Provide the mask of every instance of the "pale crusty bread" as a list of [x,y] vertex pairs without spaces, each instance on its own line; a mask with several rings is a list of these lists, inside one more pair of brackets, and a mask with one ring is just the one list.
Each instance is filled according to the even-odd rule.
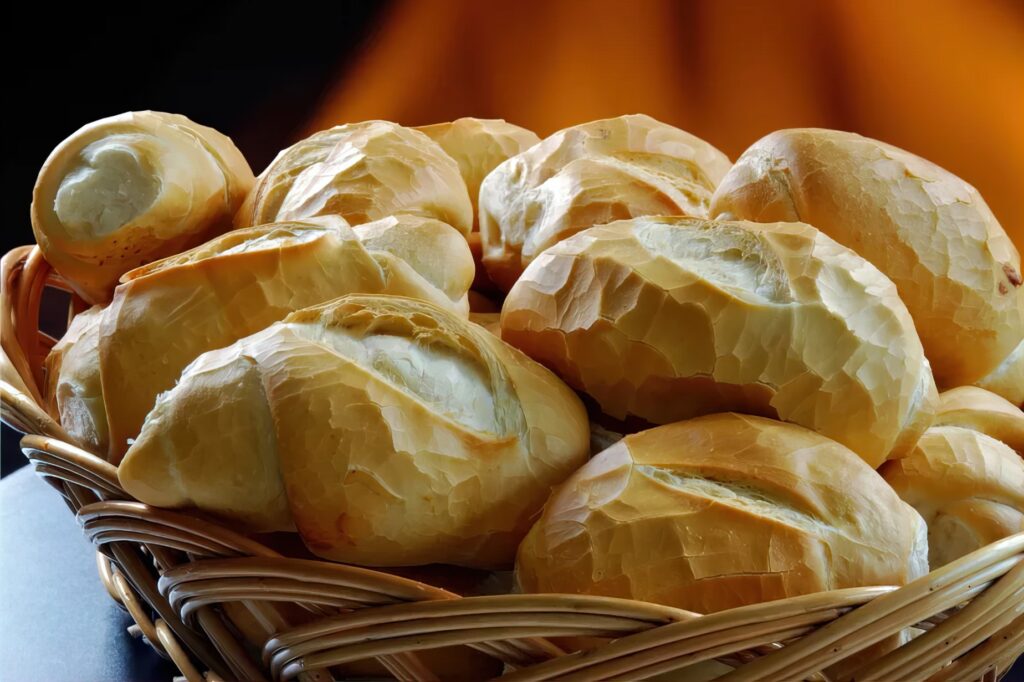
[[[428,285],[440,290],[449,300],[438,300],[439,304],[467,313],[469,309],[468,293],[475,274],[474,264],[465,239],[459,232],[446,223],[432,219],[400,214],[357,226],[352,229],[364,248],[376,258],[388,273],[389,286],[395,289],[386,293],[433,299],[423,295],[417,288],[424,288],[421,279],[425,279]],[[418,283],[404,291],[398,290],[402,280]]]
[[227,347],[202,355],[186,369],[176,386],[161,396],[119,469],[120,482],[136,499],[159,506],[192,506],[264,529],[297,528],[311,551],[329,559],[369,565],[411,565],[438,562],[484,567],[507,565],[550,491],[588,458],[589,433],[585,410],[576,395],[547,370],[477,325],[430,303],[390,296],[349,296],[289,315],[285,320]]
[[1024,461],[1008,446],[982,433],[958,426],[936,426],[926,431],[911,454],[903,459],[887,463],[879,471],[901,498],[919,511],[929,526],[929,555],[932,566],[936,568],[1009,535],[1024,531]]
[[976,385],[999,395],[1021,408],[1024,409],[1024,338],[1014,351],[995,369],[976,383]]
[[472,206],[457,164],[432,140],[421,132],[386,121],[367,121],[338,126],[315,134],[282,151],[260,176],[235,218],[236,226],[257,225],[270,222],[300,220],[323,215],[339,215],[352,226],[399,214],[409,214],[441,220],[467,235],[473,226]]
[[808,429],[763,418],[726,413],[679,422],[631,435],[592,459],[556,490],[518,551],[516,579],[525,592],[584,593],[652,601],[703,613],[820,591],[871,585],[902,585],[928,572],[925,525],[919,515],[896,495],[881,477],[848,449]]
[[[1024,300],[1020,255],[978,192],[972,186],[938,166],[896,147],[851,133],[816,129],[778,130],[755,143],[738,160],[717,189],[711,207],[711,216],[762,221],[802,221],[813,225],[873,263],[893,281],[912,314],[940,389],[975,383],[997,368],[1024,339]],[[1024,399],[1023,380],[1014,394],[1004,396],[1018,404]],[[1000,383],[988,387],[1002,391]]]
[[472,258],[463,237],[450,226],[431,219],[407,215],[386,218],[360,227],[365,243],[338,217],[326,216],[303,222],[270,224],[233,231],[197,248],[127,274],[102,318],[100,364],[110,437],[110,460],[119,462],[160,392],[171,388],[185,366],[203,352],[226,346],[279,320],[292,311],[349,293],[386,293],[427,299],[465,316],[468,312],[467,290],[472,277]]
[[59,415],[59,421],[67,433],[77,440],[79,445],[90,452],[105,457],[109,447],[106,413],[103,398],[99,361],[100,324],[104,308],[97,305],[76,315],[62,337],[54,346],[46,360],[47,398],[50,414]]
[[959,426],[975,430],[999,440],[1024,457],[1024,412],[1000,396],[977,387],[959,387],[939,394],[939,405],[934,424],[936,426]]
[[474,231],[479,230],[477,217],[479,189],[484,178],[498,165],[507,159],[522,152],[541,141],[534,132],[500,119],[483,119],[464,117],[451,122],[422,126],[415,128],[430,137],[450,156],[457,162],[472,203],[474,220]]
[[913,324],[892,283],[869,263],[808,225],[710,221],[690,218],[646,217],[590,228],[550,248],[532,263],[506,298],[501,317],[502,337],[559,374],[567,383],[593,397],[607,416],[620,420],[636,417],[656,425],[727,409],[770,416],[809,427],[851,448],[873,466],[907,452],[931,421],[937,392]]
[[491,279],[507,292],[526,266],[546,248],[583,229],[616,220],[645,215],[683,215],[705,216],[714,188],[730,166],[728,158],[710,144],[690,134],[644,115],[631,115],[579,124],[555,133],[540,143],[500,164],[482,182],[479,200],[479,219],[484,261]]
[[244,158],[228,137],[179,115],[149,111],[126,113],[92,122],[69,136],[52,152],[40,170],[33,194],[31,214],[34,235],[47,260],[85,300],[95,304],[108,302],[120,276],[130,269],[192,247],[232,227],[232,217],[254,184],[253,174]]

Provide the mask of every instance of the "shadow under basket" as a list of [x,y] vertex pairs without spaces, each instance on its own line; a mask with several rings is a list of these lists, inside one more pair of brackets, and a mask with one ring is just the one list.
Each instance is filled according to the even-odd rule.
[[[376,661],[377,676],[407,680],[468,679],[476,673],[448,671],[437,649],[454,659],[495,660],[486,669],[513,681],[639,679],[717,661],[727,680],[998,680],[1024,650],[1024,532],[996,542],[902,587],[873,587],[836,590],[702,615],[641,601],[579,595],[541,594],[462,597],[448,590],[376,570],[289,556],[199,515],[154,508],[133,500],[119,485],[115,466],[77,446],[50,414],[42,396],[44,360],[56,340],[39,329],[44,288],[70,290],[33,245],[10,251],[2,260],[2,349],[0,388],[3,422],[25,434],[20,446],[40,476],[61,495],[96,548],[98,573],[111,597],[136,620],[130,631],[175,663],[186,680],[333,680],[347,675],[372,676],[343,666]],[[582,638],[592,647],[586,652],[567,651],[563,647]],[[72,294],[68,319],[86,306]],[[896,647],[897,636],[910,630],[917,636]]]

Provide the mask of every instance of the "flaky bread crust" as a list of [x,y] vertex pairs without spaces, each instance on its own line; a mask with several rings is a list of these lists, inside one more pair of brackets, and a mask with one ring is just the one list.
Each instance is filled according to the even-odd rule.
[[[107,303],[120,276],[133,268],[194,246],[232,227],[232,218],[255,182],[249,165],[230,139],[212,128],[200,125],[183,116],[161,112],[143,111],[126,113],[96,121],[79,129],[54,149],[39,172],[34,189],[31,214],[34,235],[47,260],[83,298],[91,303]],[[99,214],[88,226],[68,225],[61,221],[55,206],[63,185],[98,169],[113,155],[134,159],[136,177],[146,177],[155,187],[152,201],[114,230],[95,229]]]
[[1014,351],[1001,362],[999,366],[977,382],[976,385],[1001,396],[1024,410],[1024,340],[1023,338]]
[[516,577],[523,591],[606,595],[660,603],[704,613],[797,595],[856,586],[904,584],[927,572],[924,524],[917,512],[900,500],[879,475],[848,449],[807,429],[763,418],[725,413],[679,422],[631,435],[592,459],[556,490],[518,551]]
[[62,338],[54,346],[46,360],[47,400],[50,413],[58,416],[62,427],[87,451],[106,457],[109,446],[106,412],[103,399],[99,361],[100,325],[104,308],[100,306],[93,307],[75,316]]
[[977,431],[955,426],[937,426],[926,431],[911,454],[903,459],[887,463],[879,471],[902,499],[918,510],[929,526],[929,557],[934,569],[1009,535],[1024,531],[1024,460],[1005,444]]
[[434,124],[415,128],[434,140],[458,165],[469,194],[473,210],[474,232],[479,230],[477,215],[480,185],[485,177],[499,164],[539,143],[540,139],[534,132],[500,119],[482,119],[466,117],[449,122]]
[[161,396],[118,471],[123,486],[137,499],[159,506],[192,506],[264,529],[296,527],[311,551],[329,559],[369,565],[412,565],[439,562],[481,567],[506,566],[553,486],[568,476],[588,458],[589,430],[584,408],[574,393],[547,370],[475,324],[434,305],[400,296],[349,296],[299,312],[257,334],[197,358],[173,389]]
[[472,258],[464,239],[451,227],[432,219],[398,215],[362,227],[366,244],[338,217],[322,217],[303,222],[269,224],[233,231],[197,248],[127,274],[102,318],[100,362],[110,436],[110,460],[118,463],[142,425],[159,392],[171,389],[183,369],[201,353],[228,345],[279,320],[295,310],[349,293],[387,293],[425,298],[465,316],[468,312],[467,292],[472,272]]
[[937,391],[911,320],[892,283],[871,264],[808,225],[709,221],[700,219],[651,217],[618,222],[586,230],[548,249],[524,273],[503,304],[501,337],[557,372],[567,383],[593,397],[605,414],[619,420],[635,417],[657,425],[726,409],[770,416],[811,428],[851,448],[874,467],[909,450],[932,419]]
[[556,133],[526,151],[503,162],[486,177],[480,188],[479,216],[484,262],[491,279],[507,292],[525,267],[549,246],[588,227],[630,217],[646,215],[684,215],[705,216],[714,187],[729,168],[729,159],[713,146],[695,136],[644,115],[629,115],[572,126]]
[[[851,133],[817,129],[794,129],[774,132],[754,144],[740,157],[716,190],[710,215],[745,220],[807,222],[862,255],[893,280],[912,315],[941,389],[976,383],[993,370],[1024,340],[1024,295],[1020,255],[979,193],[971,185],[932,163],[896,147]],[[1024,399],[1019,386],[1007,398],[1019,404]]]
[[235,225],[246,226],[279,221],[300,220],[323,215],[338,215],[353,226],[398,214],[410,214],[440,220],[468,235],[473,223],[471,202],[457,164],[432,140],[421,132],[386,121],[367,121],[338,126],[315,134],[282,151],[257,179],[255,186],[236,216]]
[[977,387],[959,387],[939,394],[939,405],[934,426],[959,426],[975,430],[999,440],[1024,457],[1024,412],[1002,397],[993,393]]

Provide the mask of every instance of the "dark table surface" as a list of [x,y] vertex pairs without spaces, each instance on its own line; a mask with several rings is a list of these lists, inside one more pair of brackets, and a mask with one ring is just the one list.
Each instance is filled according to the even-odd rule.
[[[0,681],[5,682],[119,682],[168,681],[177,673],[175,668],[125,631],[133,620],[108,597],[95,569],[95,553],[57,493],[36,476],[28,466],[0,480]],[[1024,682],[1024,658],[1020,659],[1003,682]],[[5,450],[4,456],[15,456]]]
[[[97,574],[94,551],[58,494],[35,475],[28,466],[0,480],[0,682],[62,682],[169,681],[177,670],[154,652],[148,645],[130,636],[125,629],[134,622],[107,594]],[[4,450],[3,457],[21,456]]]

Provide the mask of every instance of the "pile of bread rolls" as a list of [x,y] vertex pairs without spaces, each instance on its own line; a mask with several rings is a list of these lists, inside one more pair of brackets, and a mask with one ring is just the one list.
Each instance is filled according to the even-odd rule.
[[908,152],[852,133],[812,129],[775,131],[749,148],[734,164],[708,142],[641,114],[593,121],[540,137],[505,121],[466,119],[414,129],[379,120],[341,125],[289,146],[256,178],[229,138],[180,116],[145,111],[98,121],[79,130],[56,149],[40,171],[32,204],[33,229],[45,257],[92,308],[76,317],[46,363],[50,407],[81,446],[115,463],[128,493],[151,505],[199,510],[247,532],[292,531],[319,557],[368,566],[445,564],[516,571],[518,590],[622,596],[705,612],[818,591],[869,585],[899,585],[1024,527],[1024,295],[1019,254],[977,191],[958,177]]

